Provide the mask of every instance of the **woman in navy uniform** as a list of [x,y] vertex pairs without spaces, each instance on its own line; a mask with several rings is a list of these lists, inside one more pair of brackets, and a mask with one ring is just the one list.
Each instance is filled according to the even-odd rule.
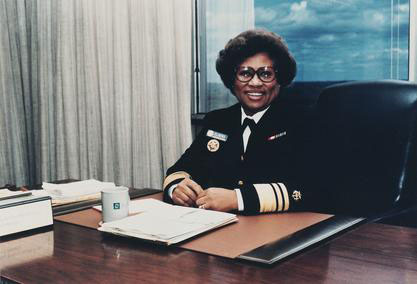
[[250,30],[240,34],[228,42],[224,49],[220,51],[216,63],[216,69],[224,84],[240,102],[230,107],[210,112],[205,116],[203,128],[193,143],[173,166],[168,169],[164,184],[164,200],[178,205],[191,206],[220,211],[239,211],[249,214],[310,209],[314,196],[304,191],[300,181],[298,165],[299,157],[303,151],[298,146],[302,140],[295,122],[300,117],[293,117],[296,112],[279,97],[280,90],[290,84],[296,75],[296,62],[281,37],[271,32],[262,30]]

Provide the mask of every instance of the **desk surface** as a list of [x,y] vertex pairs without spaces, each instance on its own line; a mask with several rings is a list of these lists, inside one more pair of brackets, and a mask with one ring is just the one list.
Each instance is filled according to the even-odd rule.
[[417,283],[417,229],[380,224],[366,224],[331,241],[301,253],[272,266],[263,266],[258,264],[202,254],[174,247],[163,247],[133,239],[128,239],[104,234],[98,231],[56,221],[54,230],[9,240],[3,239],[0,245],[0,274],[3,280],[12,280],[17,282],[62,283],[184,283],[273,283],[316,283],[320,282],[371,283]]

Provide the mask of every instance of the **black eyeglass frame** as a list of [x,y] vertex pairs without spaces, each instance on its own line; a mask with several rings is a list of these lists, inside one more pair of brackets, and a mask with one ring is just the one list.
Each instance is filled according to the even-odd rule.
[[[235,79],[243,83],[247,83],[251,81],[255,75],[255,74],[258,76],[259,80],[265,83],[270,83],[274,81],[276,79],[277,75],[277,69],[271,66],[266,66],[260,67],[256,70],[253,68],[249,66],[241,66],[235,69]],[[250,71],[251,76],[244,80],[243,81],[240,77],[239,79],[238,73],[242,71]],[[262,72],[269,71],[271,70],[272,69],[271,75],[272,74],[273,74],[272,78],[267,80],[261,76]]]

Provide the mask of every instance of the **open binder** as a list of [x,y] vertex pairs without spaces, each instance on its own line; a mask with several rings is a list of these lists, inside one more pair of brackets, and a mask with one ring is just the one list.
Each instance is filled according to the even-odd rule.
[[116,221],[102,223],[98,230],[114,234],[142,239],[168,245],[174,244],[190,238],[199,234],[237,221],[236,214],[172,205],[153,199],[144,199],[142,200],[137,200],[136,207],[139,208],[139,213]]

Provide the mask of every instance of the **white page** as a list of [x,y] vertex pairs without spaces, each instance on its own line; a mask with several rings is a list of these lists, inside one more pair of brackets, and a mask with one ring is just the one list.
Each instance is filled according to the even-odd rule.
[[195,223],[207,225],[212,224],[216,224],[223,221],[227,218],[227,213],[231,219],[232,218],[236,216],[233,214],[222,212],[207,210],[201,209],[197,209],[199,210],[195,210],[192,214],[183,215],[181,218],[181,222],[184,223]]
[[8,189],[0,189],[0,200],[5,199],[12,198],[20,196],[31,195],[31,193],[27,191],[12,191]]
[[40,189],[34,189],[36,190],[31,190],[32,195],[40,197],[43,196],[47,196],[51,197],[51,196],[46,190]]
[[[129,214],[133,214],[143,212],[157,212],[161,215],[166,215],[172,218],[178,218],[185,214],[193,211],[197,208],[192,208],[172,205],[152,198],[145,199],[141,199],[131,200],[129,204]],[[95,209],[102,212],[102,206],[98,205],[93,207]]]
[[123,219],[102,224],[99,230],[110,232],[116,234],[129,236],[156,241],[160,241],[169,244],[181,241],[200,233],[229,223],[237,221],[236,214],[194,208],[171,205],[155,199],[149,198],[147,199],[135,200],[131,202],[132,207],[129,211],[131,212],[136,211],[141,213]]
[[136,200],[130,204],[133,204],[135,211],[140,212],[138,215],[130,216],[121,220],[105,223],[101,226],[107,228],[111,228],[120,232],[128,232],[131,234],[152,236],[156,238],[167,240],[186,234],[203,230],[210,227],[214,227],[235,220],[236,216],[233,214],[194,208],[171,205],[155,199],[149,198],[147,199]]
[[42,185],[43,189],[47,191],[52,197],[58,199],[67,198],[71,198],[79,196],[94,194],[99,194],[102,189],[109,188],[114,188],[115,184],[111,182],[103,182],[93,179],[69,183],[65,184],[56,184],[43,182]]
[[203,225],[196,223],[183,223],[178,221],[167,219],[163,217],[158,216],[157,214],[145,212],[137,215],[127,217],[121,220],[105,223],[101,226],[116,229],[119,231],[123,231],[152,236],[159,238],[168,240],[168,239],[194,231],[200,229]]
[[139,212],[153,211],[160,210],[169,210],[172,206],[173,205],[151,198],[147,198],[145,199],[140,199],[132,200],[129,207],[132,211],[136,213]]

